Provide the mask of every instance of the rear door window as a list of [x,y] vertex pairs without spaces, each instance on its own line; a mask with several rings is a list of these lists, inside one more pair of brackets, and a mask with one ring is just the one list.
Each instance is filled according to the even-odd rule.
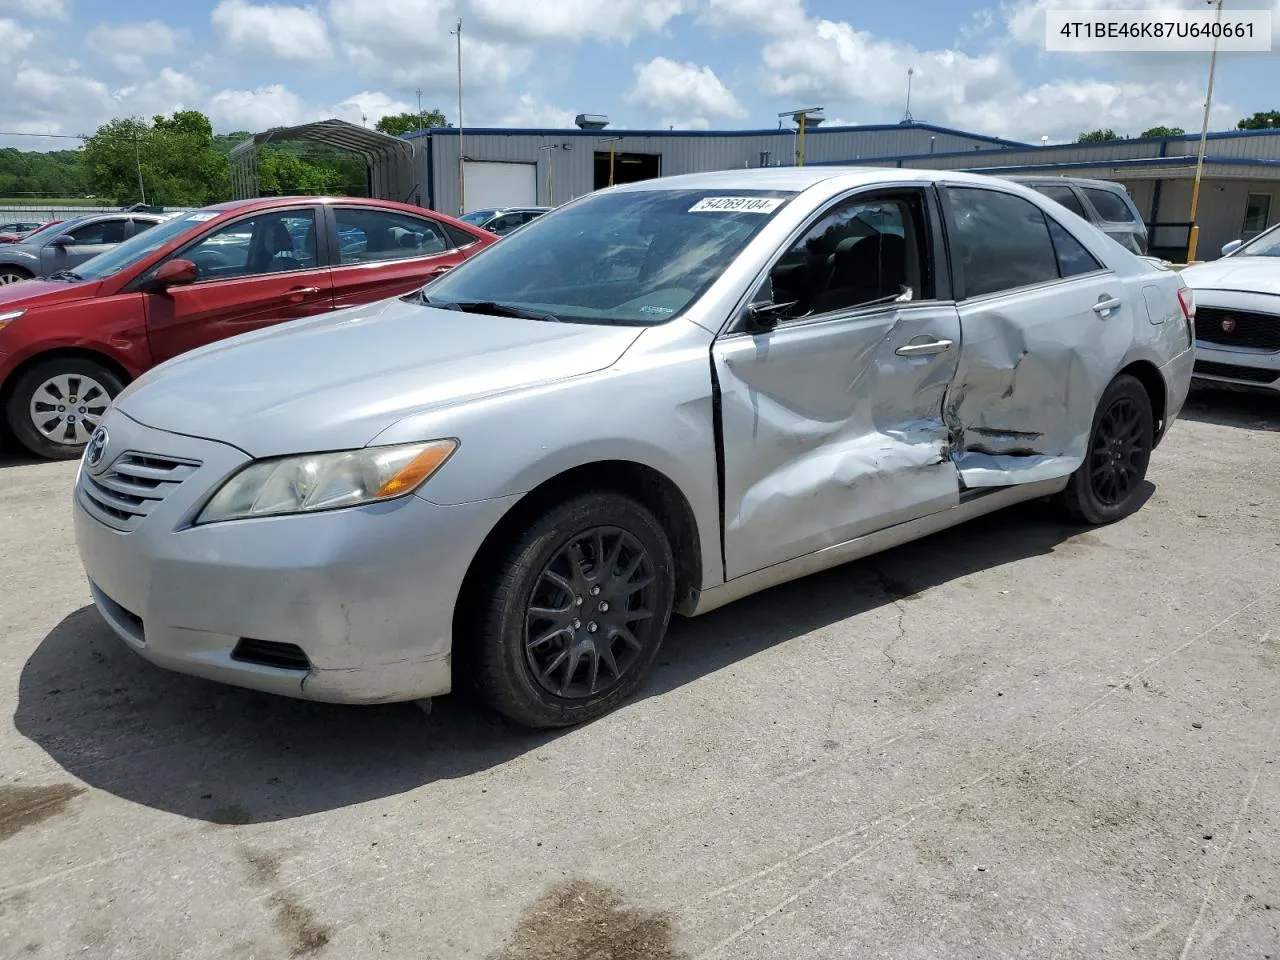
[[440,227],[431,220],[395,211],[334,207],[340,244],[340,264],[347,265],[439,255],[453,249],[453,244]]
[[984,188],[947,187],[955,225],[954,248],[963,273],[965,296],[970,298],[1059,279],[1060,268],[1045,216],[1039,207],[1024,198]]
[[1104,221],[1113,222],[1132,222],[1134,218],[1131,210],[1121,197],[1110,191],[1098,188],[1082,187],[1082,191]]

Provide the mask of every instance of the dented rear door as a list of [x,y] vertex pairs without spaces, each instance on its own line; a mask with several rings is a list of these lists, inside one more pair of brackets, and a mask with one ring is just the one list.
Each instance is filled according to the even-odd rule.
[[1123,280],[1085,249],[1060,221],[1022,197],[992,189],[952,185],[943,190],[963,341],[958,368],[946,398],[944,415],[952,436],[954,461],[964,488],[991,487],[1063,477],[1077,470],[1085,456],[1096,403],[1132,341],[1133,292]]
[[720,391],[724,444],[726,577],[732,578],[946,508],[958,502],[960,484],[948,456],[947,430],[941,416],[944,395],[956,369],[960,329],[953,303],[920,303],[874,308],[811,321],[785,324],[767,333],[730,335],[718,341],[712,355]]

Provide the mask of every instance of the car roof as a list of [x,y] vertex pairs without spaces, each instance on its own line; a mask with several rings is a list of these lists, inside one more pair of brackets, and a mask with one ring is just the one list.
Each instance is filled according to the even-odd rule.
[[428,213],[439,216],[447,215],[410,204],[395,201],[363,197],[306,195],[289,195],[287,196],[250,198],[226,201],[210,205],[202,209],[213,211],[229,211],[266,210],[284,206],[293,206],[300,203],[331,204],[350,204],[419,213]]
[[735,169],[661,177],[608,188],[620,192],[669,190],[724,189],[803,191],[823,183],[831,192],[861,186],[914,182],[937,182],[968,183],[990,187],[999,184],[1004,178],[953,170],[842,165]]
[[1104,189],[1110,189],[1116,192],[1124,192],[1124,185],[1111,181],[1088,178],[1040,175],[1011,175],[1005,179],[1026,184],[1038,184],[1075,183],[1080,185]]

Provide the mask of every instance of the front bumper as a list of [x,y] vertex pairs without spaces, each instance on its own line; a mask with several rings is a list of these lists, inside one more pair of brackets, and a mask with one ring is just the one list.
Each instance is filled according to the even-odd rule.
[[[415,495],[372,506],[305,515],[243,520],[193,527],[189,523],[218,484],[250,458],[234,447],[148,428],[113,410],[104,421],[110,436],[108,453],[93,472],[82,465],[76,484],[73,510],[76,541],[95,605],[111,628],[136,652],[161,667],[235,685],[303,699],[347,703],[391,702],[442,695],[451,689],[452,624],[455,602],[470,563],[484,538],[515,498],[443,507]],[[101,483],[111,481],[113,466],[138,453],[146,466],[180,461],[183,476],[141,507],[146,515],[130,518],[105,510]],[[283,667],[253,652],[284,645],[296,647],[304,657]]]
[[1195,366],[1193,376],[1197,380],[1235,388],[1280,392],[1280,352],[1225,347],[1202,341],[1197,341]]

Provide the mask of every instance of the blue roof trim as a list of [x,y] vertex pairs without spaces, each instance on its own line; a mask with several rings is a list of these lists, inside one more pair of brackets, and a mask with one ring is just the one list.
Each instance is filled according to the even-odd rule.
[[[1101,168],[1176,167],[1195,166],[1196,156],[1176,156],[1114,160],[1081,161],[1039,164],[1026,164],[992,167],[978,167],[968,168],[962,172],[986,174],[1019,173],[1024,172],[1031,173],[1064,170],[1097,169]],[[1205,166],[1224,166],[1228,165],[1261,167],[1280,170],[1280,160],[1248,158],[1215,157],[1205,156]]]
[[[563,136],[601,138],[613,136],[634,137],[705,138],[735,138],[769,136],[792,136],[795,130],[772,128],[752,130],[659,130],[608,128],[601,130],[588,130],[557,128],[470,128],[463,131],[464,135],[504,135]],[[887,124],[822,127],[806,131],[806,138],[835,133],[862,132],[866,133],[905,130],[919,130],[968,138],[1007,147],[1030,148],[1032,144],[963,131],[926,123],[896,124]],[[434,127],[421,131],[411,131],[402,135],[402,139],[410,140],[424,136],[457,135],[457,127]]]

